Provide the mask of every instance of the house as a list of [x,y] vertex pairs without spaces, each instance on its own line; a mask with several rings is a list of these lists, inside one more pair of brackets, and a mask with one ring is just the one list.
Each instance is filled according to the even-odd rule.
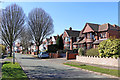
[[43,42],[43,45],[47,50],[48,48],[50,38],[46,38]]
[[73,31],[71,26],[69,29],[70,30],[65,30],[62,36],[64,41],[64,49],[68,49],[73,50],[73,43],[79,40],[79,37],[80,31],[74,30]]
[[56,44],[57,36],[52,36],[51,38],[50,36],[49,45],[54,44]]
[[15,52],[18,53],[22,52],[22,48],[19,42],[16,42],[15,45]]
[[57,36],[53,36],[49,38],[47,38],[43,41],[43,45],[46,49],[47,50],[48,49],[48,45],[56,44]]
[[87,49],[93,48],[97,48],[97,47],[101,41],[102,42],[104,40],[106,40],[111,37],[113,37],[120,38],[120,27],[114,24],[115,25],[112,25],[108,23],[100,25],[101,24],[86,23],[83,29],[80,33],[79,36],[81,40],[78,41],[73,43],[73,45],[75,45],[79,47],[77,48],[81,47]]

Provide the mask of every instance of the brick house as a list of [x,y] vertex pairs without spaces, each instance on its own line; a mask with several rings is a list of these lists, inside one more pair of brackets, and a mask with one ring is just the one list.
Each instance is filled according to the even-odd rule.
[[22,48],[19,42],[16,42],[15,45],[15,52],[18,53],[22,52]]
[[80,31],[74,30],[73,31],[71,27],[70,26],[69,30],[65,30],[62,36],[63,37],[64,45],[64,49],[68,49],[73,50],[73,43],[77,41],[78,39],[79,41],[79,35]]
[[51,38],[50,36],[49,45],[53,44],[57,44],[56,43],[57,36],[52,36]]
[[49,45],[56,44],[56,42],[57,36],[53,36],[49,38],[47,38],[43,41],[43,45],[47,50],[48,46]]
[[90,23],[86,23],[83,29],[80,33],[79,36],[81,40],[78,41],[73,43],[73,45],[77,45],[78,47],[82,47],[86,49],[95,48],[97,48],[98,44],[104,40],[109,39],[107,38],[113,37],[120,38],[120,27],[114,24],[115,25],[108,24],[110,23],[102,24],[102,25]]

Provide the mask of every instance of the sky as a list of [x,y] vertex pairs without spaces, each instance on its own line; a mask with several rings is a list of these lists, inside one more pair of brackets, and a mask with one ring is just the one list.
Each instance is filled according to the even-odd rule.
[[[24,12],[26,15],[27,17],[28,15],[28,14],[32,9],[37,8],[41,8],[43,9],[52,17],[54,26],[54,33],[52,35],[56,36],[57,34],[59,35],[63,33],[65,29],[69,29],[69,27],[72,27],[73,30],[82,30],[85,25],[85,23],[89,23],[104,24],[104,23],[117,24],[118,26],[118,3],[116,2],[17,2],[15,3],[17,4],[23,8]],[[1,4],[3,9],[7,6],[16,2],[5,2]]]

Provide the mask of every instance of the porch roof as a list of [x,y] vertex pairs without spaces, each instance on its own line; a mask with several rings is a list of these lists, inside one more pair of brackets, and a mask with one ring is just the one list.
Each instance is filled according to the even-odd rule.
[[104,40],[97,40],[92,43],[94,44],[98,44]]
[[78,43],[81,44],[85,43],[85,40],[83,40]]

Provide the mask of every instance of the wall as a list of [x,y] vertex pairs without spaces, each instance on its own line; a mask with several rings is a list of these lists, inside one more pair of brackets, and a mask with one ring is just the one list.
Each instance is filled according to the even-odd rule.
[[76,61],[79,61],[85,63],[96,64],[100,65],[111,66],[118,67],[119,65],[118,64],[120,61],[120,59],[110,58],[101,58],[95,57],[81,56],[76,56]]
[[76,55],[77,57],[78,53],[72,53],[66,52],[66,58],[67,60],[72,59],[76,59]]
[[59,58],[61,56],[59,54],[55,53],[49,53],[49,57],[52,58]]

